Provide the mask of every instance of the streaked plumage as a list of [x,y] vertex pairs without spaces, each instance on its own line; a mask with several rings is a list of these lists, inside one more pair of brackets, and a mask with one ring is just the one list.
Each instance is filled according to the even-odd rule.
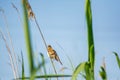
[[52,45],[48,45],[48,48],[47,48],[49,56],[51,59],[54,59],[61,63],[62,66],[62,62],[61,62],[59,57],[58,56],[56,52],[51,46]]

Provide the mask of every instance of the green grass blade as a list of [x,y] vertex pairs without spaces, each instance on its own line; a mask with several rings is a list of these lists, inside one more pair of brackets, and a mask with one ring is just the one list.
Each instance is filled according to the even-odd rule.
[[30,69],[30,73],[31,75],[34,70],[34,64],[32,50],[31,42],[30,33],[30,29],[28,20],[28,16],[26,8],[26,0],[22,0],[23,6],[23,11],[24,15],[23,13],[24,17],[24,29],[25,39],[26,43],[27,53],[29,64]]
[[[93,58],[93,62],[94,60],[94,55],[95,57],[94,51],[94,47],[91,54],[90,50],[91,46],[94,46],[93,36],[92,25],[92,18],[91,5],[90,0],[86,0],[86,15],[87,25],[88,39],[88,52],[89,54],[88,59],[90,62],[90,54]],[[94,65],[95,64],[91,65],[94,66]]]
[[101,66],[101,70],[99,71],[100,77],[101,75],[102,80],[107,80],[107,75],[105,70],[104,67]]
[[72,75],[72,80],[76,80],[78,75],[78,73],[79,75],[81,71],[84,71],[86,63],[87,62],[82,62],[84,63],[79,64],[76,68]]
[[117,53],[116,52],[112,52],[115,54],[116,58],[119,68],[120,70],[120,59]]
[[[44,56],[41,52],[40,54],[42,59],[43,66],[44,74],[47,75],[46,71],[45,62]],[[48,80],[47,77],[46,80]]]
[[94,57],[95,59],[94,52],[94,45],[91,45],[90,50],[90,58],[91,68],[94,69],[94,59],[95,61]]
[[92,17],[91,4],[90,0],[86,0],[85,7],[86,19],[87,23],[87,27],[88,39],[88,60],[90,63],[90,67],[89,72],[90,70],[90,77],[92,77],[88,80],[94,80],[94,65],[95,59],[94,46],[93,34],[92,27]]
[[91,78],[90,68],[90,64],[91,63],[87,62],[85,67],[86,79],[86,80],[90,80]]
[[22,63],[22,77],[23,79],[21,80],[24,80],[25,74],[24,66],[24,62],[23,53],[21,51]]
[[[68,78],[66,77],[72,77],[72,75],[67,75],[59,74],[55,75],[57,74],[51,74],[49,75],[45,75],[35,76],[36,79],[45,78],[55,78],[59,77],[63,78],[61,77],[66,78],[64,77]],[[30,78],[31,77],[26,77],[23,79],[28,79],[29,80]],[[21,80],[23,78],[17,78]]]
[[43,62],[39,63],[38,67],[34,68],[34,72],[33,70],[32,74],[30,78],[30,80],[34,80],[35,77],[37,72],[41,69],[42,66],[44,66],[44,62],[42,61]]
[[44,55],[41,53],[40,53],[42,60],[44,70],[45,76],[47,74],[46,71],[45,62]]

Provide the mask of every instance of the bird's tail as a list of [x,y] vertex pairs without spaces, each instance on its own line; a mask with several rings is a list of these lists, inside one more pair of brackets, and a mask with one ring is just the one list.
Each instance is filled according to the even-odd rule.
[[54,58],[59,62],[60,62],[61,65],[63,65],[59,57],[57,56]]

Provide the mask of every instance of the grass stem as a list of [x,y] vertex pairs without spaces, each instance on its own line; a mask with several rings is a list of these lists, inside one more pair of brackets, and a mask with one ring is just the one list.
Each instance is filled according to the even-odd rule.
[[33,57],[32,48],[30,34],[30,29],[29,25],[27,12],[26,5],[26,0],[22,0],[23,2],[23,6],[24,20],[24,31],[26,44],[27,52],[29,64],[30,70],[30,72],[31,76],[34,71],[34,63],[33,59],[35,59]]
[[17,77],[19,77],[18,72],[18,65],[17,61],[16,54],[14,50],[12,39],[10,34],[8,26],[7,19],[5,15],[4,10],[2,10],[3,16],[5,23],[7,32],[8,38],[9,39],[12,50],[12,51],[11,55],[13,52],[13,63],[15,66],[16,73]]

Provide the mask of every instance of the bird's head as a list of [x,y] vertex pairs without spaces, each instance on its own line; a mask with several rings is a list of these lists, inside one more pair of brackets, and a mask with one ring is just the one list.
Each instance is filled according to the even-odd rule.
[[48,45],[49,48],[51,48],[51,45]]

